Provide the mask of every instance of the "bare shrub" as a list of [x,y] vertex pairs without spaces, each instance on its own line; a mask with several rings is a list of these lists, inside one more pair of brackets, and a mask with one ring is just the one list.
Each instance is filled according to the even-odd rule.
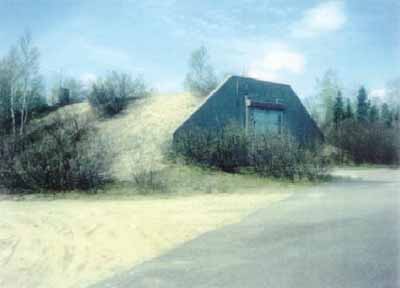
[[217,129],[211,132],[199,128],[197,129],[193,129],[188,133],[179,136],[174,144],[174,153],[181,156],[187,161],[198,163],[204,165],[217,167],[224,171],[231,172],[235,172],[241,167],[246,166],[248,162],[248,139],[245,134],[243,129],[234,124],[229,124],[223,129]]
[[144,169],[140,171],[136,171],[132,173],[132,178],[134,183],[136,187],[141,193],[160,192],[168,192],[168,185],[167,180],[164,176],[161,170],[148,169]]
[[154,154],[150,152],[151,153],[146,153],[143,149],[145,143],[143,138],[137,137],[137,144],[134,149],[138,152],[136,153],[131,153],[130,158],[130,165],[128,169],[129,173],[127,178],[125,179],[133,184],[136,191],[143,194],[158,192],[168,192],[170,187],[170,183],[168,178],[165,174],[165,170],[159,159],[154,158]]
[[399,165],[400,161],[400,132],[398,127],[388,127],[383,123],[378,122],[374,123],[361,123],[353,119],[345,119],[337,129],[331,129],[328,134],[328,138],[335,146],[339,148],[342,154],[338,160],[340,163],[344,163],[343,159],[349,159],[356,164],[369,163],[395,165]]
[[192,129],[189,133],[176,137],[173,147],[173,158],[182,157],[186,162],[195,163],[211,167],[216,167],[224,171],[231,172],[238,172],[243,166],[261,176],[268,177],[284,178],[294,180],[304,178],[314,180],[326,174],[329,162],[327,158],[323,156],[321,147],[315,146],[302,146],[288,135],[268,135],[255,137],[254,135],[246,135],[244,129],[234,125],[229,125],[222,129],[211,132],[199,129]]
[[[107,144],[104,140],[97,137],[94,127],[88,119],[79,118],[75,115],[63,114],[58,114],[48,123],[36,128],[29,132],[25,137],[18,139],[9,138],[2,141],[0,171],[0,183],[8,188],[17,190],[64,191],[77,189],[82,190],[93,189],[111,180],[108,170],[110,159]],[[91,142],[87,141],[90,137]]]
[[320,147],[308,147],[302,146],[289,136],[288,135],[282,136],[259,136],[255,140],[249,156],[251,165],[256,173],[263,176],[271,176],[277,178],[284,178],[292,180],[301,179],[306,178],[304,179],[314,180],[326,174],[328,166],[328,159],[322,155],[322,151]]
[[119,113],[127,106],[129,100],[141,98],[145,97],[150,94],[150,92],[141,77],[137,77],[134,81],[129,74],[120,73],[113,71],[104,79],[100,79],[93,85],[92,90],[88,97],[89,103],[94,110],[101,116],[109,117]]

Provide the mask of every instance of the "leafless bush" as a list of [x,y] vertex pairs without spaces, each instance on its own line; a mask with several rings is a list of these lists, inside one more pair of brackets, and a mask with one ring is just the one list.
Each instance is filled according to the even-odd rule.
[[113,71],[104,79],[100,79],[94,84],[91,92],[88,97],[89,103],[94,110],[101,116],[109,117],[119,113],[127,106],[129,100],[134,99],[143,98],[150,94],[150,92],[145,84],[143,79],[139,77],[132,81],[130,74],[120,73]]
[[201,129],[193,129],[188,133],[179,136],[174,143],[174,153],[181,156],[187,161],[198,163],[204,165],[217,167],[224,171],[231,172],[237,171],[240,167],[247,166],[248,162],[248,139],[245,134],[243,129],[233,124],[229,124],[224,129],[214,130],[212,132]]
[[322,155],[321,147],[310,147],[302,146],[288,135],[269,135],[256,137],[252,135],[246,135],[244,129],[233,125],[229,125],[219,131],[211,133],[200,129],[194,129],[187,134],[176,137],[173,148],[175,158],[180,157],[189,162],[198,163],[205,166],[216,167],[224,171],[231,172],[239,171],[241,168],[246,167],[259,175],[267,177],[285,178],[293,180],[304,178],[312,180],[316,179],[326,174],[329,162],[327,158]]
[[269,136],[260,136],[255,139],[254,143],[249,155],[251,165],[256,173],[263,176],[271,176],[277,178],[284,178],[292,180],[301,179],[306,178],[304,179],[314,180],[326,174],[329,162],[327,158],[323,156],[321,147],[306,147],[302,146],[289,136],[277,136],[273,137]]
[[338,160],[341,164],[344,159],[351,159],[351,161],[357,164],[368,163],[380,164],[399,165],[400,161],[400,130],[396,127],[388,127],[383,123],[360,123],[352,119],[347,119],[342,122],[338,128],[329,130],[328,137],[332,144],[339,148],[341,154]]
[[134,148],[138,153],[131,153],[130,157],[129,178],[124,178],[133,184],[136,191],[143,194],[157,192],[168,192],[170,184],[169,180],[165,173],[163,165],[160,163],[160,159],[155,159],[153,153],[146,153],[143,149],[144,145],[143,140],[139,137],[137,140],[139,144]]
[[[11,189],[21,190],[22,189],[38,191],[64,191],[77,189],[82,190],[93,189],[111,180],[108,170],[110,161],[107,144],[104,140],[96,136],[96,131],[89,120],[66,114],[58,114],[46,124],[34,129],[22,138],[18,139],[13,138],[3,139],[1,148],[0,179],[1,184]],[[90,137],[91,142],[87,141]]]
[[141,193],[158,192],[168,192],[168,185],[167,180],[162,173],[162,171],[157,171],[153,169],[145,169],[140,171],[136,171],[132,173],[132,178],[136,187]]

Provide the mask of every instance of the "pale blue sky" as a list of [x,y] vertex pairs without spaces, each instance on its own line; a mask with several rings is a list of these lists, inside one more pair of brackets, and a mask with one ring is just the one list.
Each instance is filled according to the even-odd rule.
[[364,83],[370,91],[382,91],[387,81],[400,75],[400,0],[347,0],[341,1],[283,0],[204,0],[200,1],[158,0],[81,1],[75,0],[0,0],[0,55],[4,55],[10,47],[26,29],[30,30],[42,55],[42,71],[48,80],[57,71],[62,70],[64,74],[86,79],[114,70],[143,74],[150,84],[162,91],[181,90],[184,77],[187,70],[187,60],[192,50],[203,44],[208,47],[214,66],[219,73],[245,73],[258,78],[291,84],[301,97],[308,96],[315,91],[315,79],[321,76],[325,70],[332,68],[337,71],[345,87],[349,91]]

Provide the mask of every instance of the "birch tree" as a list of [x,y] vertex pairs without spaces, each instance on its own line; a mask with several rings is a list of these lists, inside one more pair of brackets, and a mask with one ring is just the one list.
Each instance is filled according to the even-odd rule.
[[8,55],[1,60],[0,76],[1,86],[0,88],[1,92],[1,102],[3,114],[1,119],[6,123],[11,120],[11,130],[13,135],[16,136],[17,125],[16,118],[18,106],[17,92],[18,90],[18,81],[20,77],[21,73],[19,65],[18,52],[17,47],[12,47],[9,52]]
[[218,84],[218,80],[213,68],[210,63],[210,61],[206,47],[203,46],[198,49],[192,52],[189,62],[189,72],[187,73],[184,85],[194,95],[198,97],[204,97],[208,95],[212,90],[216,88]]
[[33,46],[30,34],[26,32],[19,40],[16,45],[11,48],[6,56],[0,60],[0,93],[1,117],[2,125],[5,130],[11,130],[6,132],[11,132],[15,138],[19,129],[19,134],[23,135],[30,111],[40,105],[46,105],[45,101],[40,93],[42,90],[42,79],[39,73],[39,53],[37,48]]
[[328,125],[333,121],[334,115],[333,115],[335,99],[339,92],[340,86],[338,78],[336,72],[332,70],[327,70],[321,79],[317,79],[317,86],[319,91],[317,97],[318,99],[317,104],[320,111],[322,126]]
[[19,130],[20,135],[23,135],[25,130],[25,126],[28,119],[28,115],[30,107],[29,106],[32,102],[33,99],[40,88],[41,84],[41,78],[39,74],[39,52],[37,47],[33,46],[31,36],[29,32],[26,32],[20,39],[18,45],[19,52],[21,73],[20,72],[21,91],[20,118],[20,132]]

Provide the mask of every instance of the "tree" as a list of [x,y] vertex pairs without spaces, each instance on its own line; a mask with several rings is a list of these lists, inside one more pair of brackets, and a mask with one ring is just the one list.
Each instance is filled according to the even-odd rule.
[[394,113],[393,119],[394,119],[395,124],[395,128],[400,129],[400,107],[397,107]]
[[14,136],[16,135],[17,123],[16,119],[17,115],[18,95],[18,83],[21,73],[20,71],[18,51],[16,47],[12,47],[9,52],[7,56],[3,58],[1,62],[0,77],[1,85],[0,89],[1,97],[1,104],[3,112],[1,113],[3,125],[9,126],[8,125],[11,121],[11,129]]
[[354,116],[353,110],[350,99],[348,97],[346,100],[346,109],[344,117],[346,119],[352,119]]
[[19,134],[24,135],[25,125],[29,120],[31,112],[35,109],[47,105],[45,100],[42,95],[43,87],[42,78],[39,73],[39,52],[37,48],[32,45],[31,37],[29,33],[25,33],[19,40],[15,46],[12,46],[7,55],[2,59],[0,59],[0,90],[1,98],[0,102],[2,115],[0,116],[1,124],[7,133],[11,132],[15,139],[17,135],[17,130],[19,127]]
[[385,126],[389,128],[392,127],[393,117],[393,115],[389,108],[389,106],[387,103],[383,103],[381,109],[381,117],[382,121],[385,125]]
[[306,97],[305,97],[303,101],[303,103],[313,119],[319,124],[322,124],[320,112],[319,107],[317,103],[317,97],[314,95],[310,95]]
[[212,90],[216,88],[218,81],[213,68],[209,62],[209,58],[207,49],[203,46],[198,49],[192,52],[189,62],[189,71],[186,76],[185,83],[185,87],[194,95],[198,97],[204,97],[208,95]]
[[400,109],[400,77],[396,77],[398,78],[393,79],[387,83],[386,88],[386,102],[392,107],[396,109]]
[[370,123],[374,123],[378,121],[379,119],[379,112],[378,107],[374,104],[370,107],[368,115],[368,119]]
[[20,114],[20,135],[24,135],[25,125],[28,120],[28,115],[30,107],[34,99],[40,97],[38,94],[42,86],[42,80],[39,74],[39,52],[37,47],[33,46],[30,32],[26,32],[20,39],[18,43],[19,58],[20,72],[20,80],[19,78],[21,88],[20,93],[21,93]]
[[400,77],[396,77],[398,78],[393,79],[387,83],[386,88],[386,100],[392,109],[393,118],[395,126],[398,128],[400,127],[400,97]]
[[[334,146],[338,147],[342,147],[342,136],[341,129],[342,123],[345,117],[345,113],[344,109],[343,98],[340,90],[339,90],[335,99],[335,102],[333,108],[333,119],[334,129],[329,129],[328,132],[330,140]],[[341,150],[339,150],[338,159],[341,162],[343,162],[344,156]]]
[[60,88],[58,92],[58,103],[60,106],[64,106],[70,104],[71,102],[70,94],[70,90],[66,88]]
[[333,113],[334,109],[335,99],[340,89],[340,86],[336,72],[332,70],[327,70],[321,79],[317,79],[317,88],[319,91],[316,97],[317,98],[315,102],[316,107],[315,110],[317,110],[319,115],[319,121],[322,127],[327,126],[332,122],[334,117]]
[[357,120],[360,122],[366,122],[368,119],[368,105],[369,107],[367,93],[364,87],[363,86],[359,89],[357,99]]
[[341,121],[343,121],[345,115],[344,111],[343,98],[341,92],[342,91],[338,91],[337,97],[336,97],[334,106],[333,117],[333,121],[335,125],[336,130],[340,124]]

